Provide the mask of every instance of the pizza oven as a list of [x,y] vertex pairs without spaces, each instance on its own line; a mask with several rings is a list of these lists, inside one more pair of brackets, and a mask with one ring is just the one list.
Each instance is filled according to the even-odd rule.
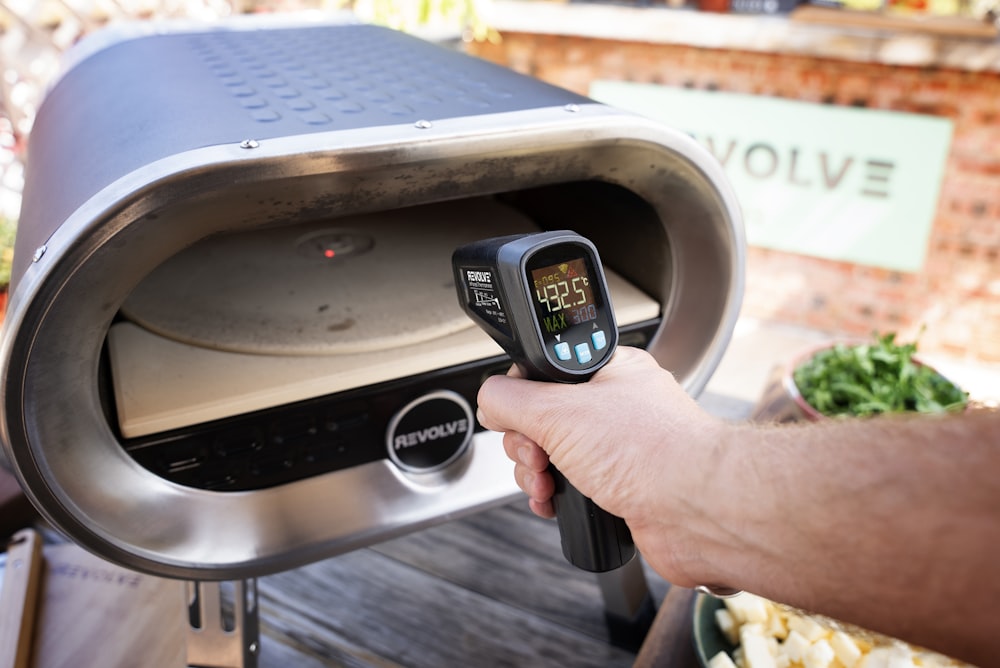
[[502,351],[464,315],[456,300],[449,258],[456,247],[479,238],[529,231],[571,229],[594,241],[605,264],[623,345],[644,346],[695,395],[703,388],[723,353],[738,314],[743,285],[744,243],[739,208],[718,164],[686,134],[471,57],[385,28],[348,24],[266,28],[218,27],[133,35],[84,52],[53,87],[39,111],[32,135],[9,307],[2,337],[3,456],[37,508],[71,539],[110,560],[148,573],[203,580],[253,577],[311,562],[508,501],[518,494],[498,435],[484,431],[475,422],[476,392],[483,379],[510,366]]

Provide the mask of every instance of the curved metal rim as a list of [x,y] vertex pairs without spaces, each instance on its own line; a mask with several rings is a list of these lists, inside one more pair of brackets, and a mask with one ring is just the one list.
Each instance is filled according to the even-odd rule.
[[[335,132],[263,143],[255,156],[234,146],[208,147],[150,165],[101,192],[79,210],[50,238],[46,254],[24,274],[12,299],[0,347],[0,392],[7,411],[1,429],[7,456],[36,506],[57,526],[86,547],[135,569],[171,576],[232,578],[271,572],[344,551],[456,514],[454,495],[462,493],[467,512],[509,499],[518,493],[499,447],[469,448],[471,460],[467,473],[444,493],[421,495],[425,504],[414,510],[411,489],[401,487],[396,477],[375,465],[338,472],[259,492],[220,494],[182,488],[156,477],[135,464],[117,444],[97,401],[97,362],[103,335],[131,285],[111,286],[107,278],[96,286],[107,290],[96,309],[83,315],[74,345],[53,343],[56,332],[73,319],[71,298],[88,287],[107,244],[140,239],[118,269],[124,274],[197,240],[189,234],[170,247],[151,248],[157,240],[153,226],[138,225],[144,215],[167,206],[176,194],[178,180],[198,175],[204,193],[220,180],[239,174],[249,182],[270,177],[290,178],[301,172],[371,167],[390,155],[401,165],[427,165],[459,157],[467,163],[546,147],[556,152],[586,141],[592,146],[619,146],[626,142],[665,150],[675,161],[698,173],[715,196],[731,250],[725,304],[714,335],[682,384],[691,393],[700,392],[721,358],[734,327],[743,290],[744,242],[739,208],[718,163],[689,137],[638,117],[594,103],[573,110],[547,109],[498,115],[487,123],[481,118],[437,122],[432,130],[402,127],[350,133],[350,138]],[[382,492],[377,513],[394,506],[407,523],[403,528],[389,518],[378,531],[361,522],[327,514],[281,515],[308,507],[307,498],[329,502],[350,499],[372,484]],[[74,467],[104,471],[116,484],[102,487],[99,475],[84,481]],[[652,346],[662,353],[667,345],[662,330]],[[65,405],[81,403],[80,389],[86,406],[66,412]],[[638,194],[657,200],[657,194],[637,189]],[[355,151],[343,158],[346,143]],[[341,520],[340,533],[329,528]],[[188,510],[182,521],[171,521]]]

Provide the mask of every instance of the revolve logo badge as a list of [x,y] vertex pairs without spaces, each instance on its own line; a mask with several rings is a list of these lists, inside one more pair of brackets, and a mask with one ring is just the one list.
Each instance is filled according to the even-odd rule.
[[404,406],[390,421],[386,435],[386,442],[389,458],[404,471],[425,473],[445,468],[463,454],[471,440],[475,425],[471,407],[461,395],[449,390],[440,390],[425,395]]

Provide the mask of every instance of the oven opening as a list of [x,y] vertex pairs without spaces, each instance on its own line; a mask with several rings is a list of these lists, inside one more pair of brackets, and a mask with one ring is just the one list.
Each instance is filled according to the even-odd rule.
[[[391,426],[402,407],[423,396],[443,391],[462,410],[439,423],[451,427],[474,421],[476,391],[484,378],[510,366],[501,349],[465,316],[458,304],[450,264],[453,249],[478,238],[570,228],[594,240],[604,259],[623,345],[645,346],[659,326],[664,290],[659,283],[667,253],[650,242],[651,235],[662,236],[662,225],[651,208],[629,189],[589,180],[350,216],[321,218],[210,237],[173,256],[146,276],[128,296],[107,336],[102,377],[108,419],[130,457],[160,477],[185,486],[221,491],[263,489],[334,471],[392,459]],[[426,456],[431,465],[449,465],[461,459],[462,450],[444,443]]]

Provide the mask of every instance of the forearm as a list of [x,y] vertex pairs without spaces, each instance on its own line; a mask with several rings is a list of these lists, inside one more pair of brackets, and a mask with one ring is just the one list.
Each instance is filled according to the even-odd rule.
[[[887,419],[868,421],[831,421],[815,425],[776,427],[741,427],[730,430],[708,492],[714,496],[701,545],[712,555],[705,560],[717,569],[714,580],[747,589],[776,600],[812,610],[986,664],[1000,656],[1000,568],[996,565],[1000,558],[1000,423],[995,413],[957,418]],[[981,653],[993,645],[989,659]]]
[[995,665],[1000,654],[1000,556],[1000,414],[965,415],[952,418],[892,418],[783,426],[732,425],[705,414],[646,352],[623,347],[588,384],[563,385],[494,377],[485,382],[479,394],[480,420],[485,427],[508,433],[504,441],[520,484],[540,510],[548,510],[553,481],[543,473],[550,459],[579,490],[609,512],[624,517],[646,561],[672,583],[688,587],[701,584],[736,587],[863,626],[984,665]]

